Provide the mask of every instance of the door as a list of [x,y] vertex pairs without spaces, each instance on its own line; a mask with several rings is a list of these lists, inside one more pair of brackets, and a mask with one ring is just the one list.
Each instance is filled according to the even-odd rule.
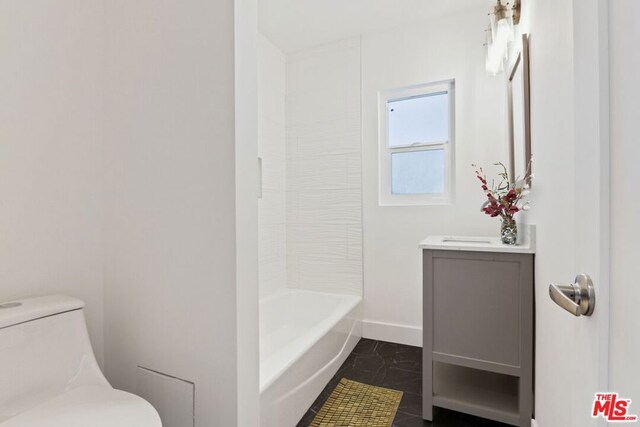
[[579,427],[606,425],[603,419],[593,418],[592,411],[595,393],[610,391],[608,382],[610,258],[610,149],[609,106],[608,13],[608,0],[573,0],[574,84],[574,112],[575,152],[574,156],[575,196],[574,203],[575,271],[565,273],[570,277],[556,278],[557,281],[571,281],[577,274],[586,273],[592,278],[596,294],[595,311],[591,317],[575,317],[561,310],[562,321],[571,324],[564,354],[571,362],[571,368],[563,378],[570,386],[572,426]]
[[[640,19],[640,3],[636,0],[573,0],[569,16],[564,16],[563,24],[571,23],[571,40],[554,44],[549,39],[563,35],[561,30],[536,42],[535,25],[531,34],[532,118],[536,178],[533,191],[537,192],[535,209],[539,210],[534,220],[538,225],[537,283],[536,420],[539,427],[592,426],[608,425],[604,418],[592,416],[595,393],[618,392],[620,398],[632,400],[628,414],[640,415],[640,348],[637,329],[640,324],[640,285],[633,279],[640,276],[640,204],[634,192],[640,179],[640,143],[637,137],[637,126],[640,119],[640,56],[636,45],[640,37],[637,23]],[[580,273],[587,273],[593,280],[596,297],[595,310],[591,316],[576,317],[552,302],[545,288],[549,283],[568,284]],[[536,56],[543,49],[558,50],[558,69],[550,71],[536,68]],[[562,2],[553,13],[567,13],[567,2]],[[571,64],[566,63],[567,51],[571,53]],[[539,158],[543,166],[536,169]],[[536,185],[542,172],[541,185]]]

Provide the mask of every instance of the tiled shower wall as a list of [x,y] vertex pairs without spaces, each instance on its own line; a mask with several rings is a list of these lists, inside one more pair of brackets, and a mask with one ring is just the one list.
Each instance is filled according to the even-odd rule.
[[260,37],[258,47],[258,107],[258,154],[262,161],[262,197],[259,201],[259,272],[260,296],[268,295],[286,287],[286,186],[285,182],[286,170],[285,139],[285,77],[286,63],[284,54],[263,37]]
[[362,263],[361,106],[360,40],[357,38],[325,45],[298,53],[287,55],[286,76],[286,221],[287,285],[291,287],[330,292],[362,294]]

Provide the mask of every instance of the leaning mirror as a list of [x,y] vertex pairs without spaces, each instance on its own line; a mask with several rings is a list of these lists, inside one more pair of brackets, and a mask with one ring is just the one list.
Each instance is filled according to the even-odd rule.
[[522,47],[521,51],[517,56],[510,73],[508,83],[509,105],[509,123],[511,176],[517,179],[521,179],[525,177],[532,156],[531,147],[530,107],[529,66],[529,55],[528,36],[523,33],[522,40]]

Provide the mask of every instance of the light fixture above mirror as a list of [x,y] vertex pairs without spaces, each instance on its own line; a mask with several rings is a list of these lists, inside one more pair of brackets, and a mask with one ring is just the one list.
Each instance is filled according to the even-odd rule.
[[486,71],[491,75],[496,75],[504,70],[504,63],[509,51],[509,45],[514,41],[514,26],[518,24],[520,20],[520,0],[514,0],[513,5],[509,3],[503,4],[501,0],[497,0],[497,3],[489,14],[490,20],[489,26],[486,32],[486,62],[485,60]]

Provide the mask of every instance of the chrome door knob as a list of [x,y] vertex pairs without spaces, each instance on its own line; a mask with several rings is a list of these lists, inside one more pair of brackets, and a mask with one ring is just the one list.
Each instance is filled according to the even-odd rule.
[[592,316],[595,306],[595,292],[591,278],[585,274],[581,274],[576,277],[574,284],[568,285],[557,285],[553,284],[549,285],[549,293],[552,300],[561,307],[575,316]]

